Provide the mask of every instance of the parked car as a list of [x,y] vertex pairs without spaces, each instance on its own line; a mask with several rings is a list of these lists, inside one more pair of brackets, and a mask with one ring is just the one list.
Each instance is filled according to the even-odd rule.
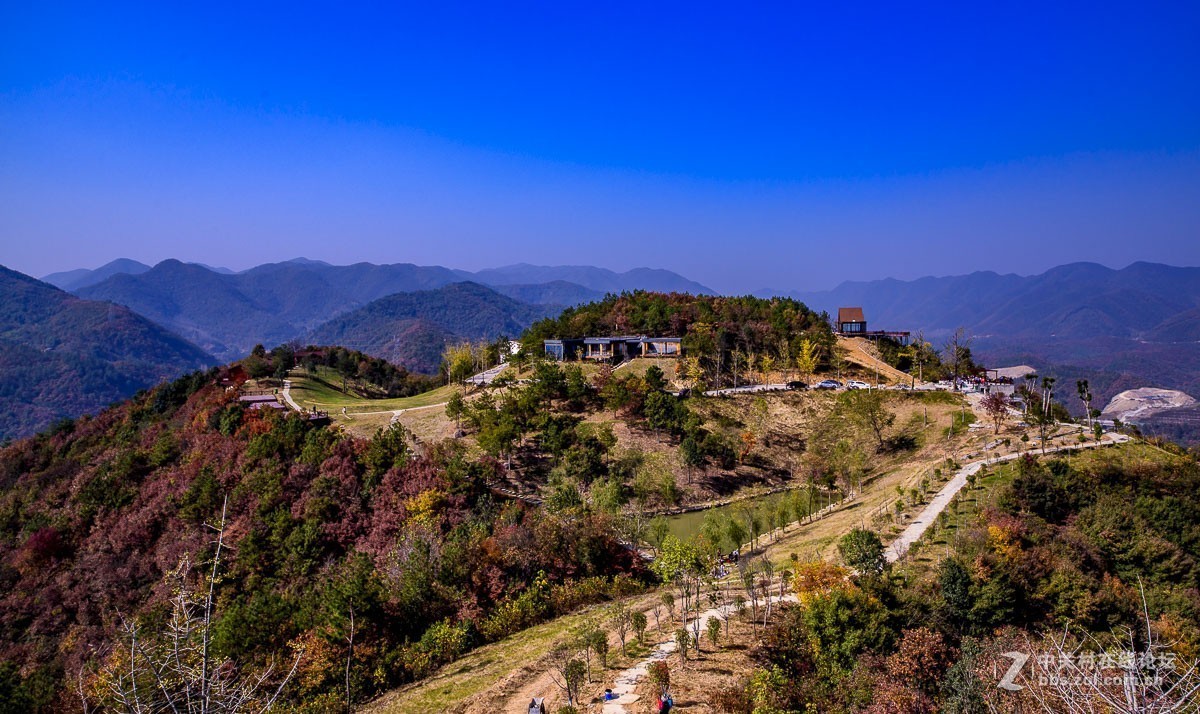
[[824,380],[814,385],[814,388],[819,389],[837,389],[842,387],[843,385],[839,382],[835,380]]
[[870,384],[857,380],[849,380],[846,384],[847,389],[870,389]]
[[786,385],[789,390],[794,390],[798,391],[807,389],[808,385],[802,381],[789,381]]

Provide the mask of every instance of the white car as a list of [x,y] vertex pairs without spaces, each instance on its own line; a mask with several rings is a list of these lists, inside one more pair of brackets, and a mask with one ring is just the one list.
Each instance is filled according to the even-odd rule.
[[846,389],[870,389],[870,385],[864,382],[856,380],[849,380],[846,384]]

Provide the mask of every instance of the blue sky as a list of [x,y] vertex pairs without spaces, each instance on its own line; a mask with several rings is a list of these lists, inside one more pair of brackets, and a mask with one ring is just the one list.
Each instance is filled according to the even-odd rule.
[[474,269],[516,262],[668,267],[720,290],[826,288],[842,280],[961,273],[979,269],[1032,273],[1063,262],[1086,259],[1118,267],[1137,259],[1200,265],[1200,5],[1143,3],[1044,4],[809,7],[800,4],[530,3],[363,5],[350,10],[307,4],[201,6],[6,4],[0,20],[0,263],[37,275],[126,256],[152,263],[169,256],[238,268],[303,255],[335,262],[412,262]]

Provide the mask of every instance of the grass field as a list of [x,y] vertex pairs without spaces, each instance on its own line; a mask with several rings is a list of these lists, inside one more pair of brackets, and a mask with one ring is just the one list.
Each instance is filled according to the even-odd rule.
[[415,396],[390,399],[375,399],[358,396],[354,394],[343,394],[332,376],[327,379],[320,373],[315,376],[306,375],[303,370],[296,369],[289,376],[292,386],[290,392],[293,399],[302,407],[334,412],[340,412],[343,407],[350,414],[387,411],[429,406],[446,402],[457,387],[448,385]]

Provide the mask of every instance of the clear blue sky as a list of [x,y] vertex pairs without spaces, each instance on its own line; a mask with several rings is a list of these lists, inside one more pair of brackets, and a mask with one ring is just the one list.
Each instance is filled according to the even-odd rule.
[[7,3],[0,14],[0,263],[37,275],[127,256],[151,263],[169,256],[238,268],[303,255],[335,262],[415,262],[473,269],[516,262],[668,267],[721,290],[825,288],[847,278],[912,277],[987,269],[1028,273],[1078,259],[1120,266],[1139,259],[1200,265],[1200,3],[990,3],[841,5],[845,3],[487,3],[448,9],[438,2],[399,8],[385,2],[349,11],[329,4],[83,4]]

